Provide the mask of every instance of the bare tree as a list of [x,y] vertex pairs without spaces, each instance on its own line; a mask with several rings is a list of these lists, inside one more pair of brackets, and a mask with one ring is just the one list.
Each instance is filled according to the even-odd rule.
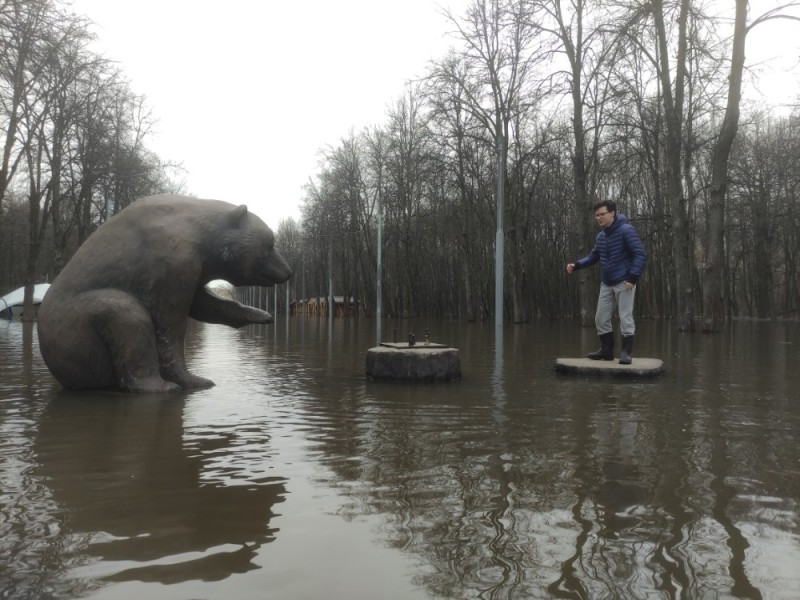
[[728,173],[730,152],[737,134],[739,125],[743,70],[745,65],[746,36],[753,27],[770,20],[780,18],[799,20],[782,12],[788,8],[797,7],[798,2],[791,2],[775,8],[763,14],[747,26],[748,0],[736,0],[736,10],[732,44],[732,48],[728,95],[724,119],[714,147],[712,161],[712,178],[709,195],[709,204],[707,250],[703,286],[704,301],[703,306],[703,330],[707,332],[718,332],[724,319],[723,292],[725,205],[728,183]]
[[[653,257],[640,309],[650,315],[675,315],[678,301],[694,310],[694,301],[676,287],[677,255],[689,285],[699,290],[697,263],[707,240],[696,233],[707,221],[704,200],[710,188],[712,150],[719,134],[714,122],[729,86],[722,75],[716,23],[700,12],[701,6],[678,0],[654,4],[661,12],[662,36],[654,25],[653,3],[611,3],[607,25],[600,32],[599,16],[583,21],[593,33],[580,36],[576,18],[550,14],[526,17],[529,24],[538,23],[538,33],[551,33],[548,58],[534,67],[567,65],[539,81],[554,106],[565,99],[583,112],[576,120],[574,109],[562,119],[530,106],[538,97],[524,86],[518,90],[518,105],[509,104],[508,121],[498,120],[488,72],[472,45],[435,63],[423,98],[409,97],[393,106],[386,125],[329,150],[318,184],[309,188],[302,223],[304,238],[318,241],[307,259],[323,290],[330,272],[328,246],[335,251],[337,291],[356,272],[371,272],[377,197],[386,208],[386,298],[391,316],[460,315],[472,319],[491,315],[492,252],[496,245],[497,123],[506,142],[503,217],[510,286],[504,287],[505,301],[513,300],[512,318],[574,315],[580,307],[578,289],[560,282],[561,258],[574,244],[576,213],[576,124],[582,121],[586,204],[592,195],[618,198],[637,221]],[[760,314],[798,310],[798,184],[795,155],[797,118],[776,124],[773,133],[747,138],[753,151],[731,146],[735,157],[734,210],[727,210],[725,277],[729,276],[733,314]],[[560,26],[574,45],[583,38],[584,58],[578,78],[574,78]],[[680,52],[662,62],[664,38],[670,53],[677,46]],[[576,80],[582,82],[578,103],[572,91]],[[370,259],[359,266],[357,251]],[[664,101],[664,83],[668,83],[670,100]],[[679,34],[688,38],[681,53]]]
[[[302,275],[303,259],[303,240],[302,231],[299,223],[294,218],[288,218],[279,222],[275,234],[276,246],[282,255],[295,273]],[[294,298],[300,298],[300,291],[297,286],[302,284],[302,276],[294,278],[285,284],[294,292]]]
[[47,28],[46,22],[50,15],[51,4],[49,0],[9,0],[4,2],[0,11],[0,64],[0,97],[4,130],[2,160],[0,164],[0,215],[2,215],[2,205],[9,185],[13,177],[25,155],[25,149],[18,141],[18,131],[20,120],[24,117],[25,99],[45,62],[42,59],[42,36]]
[[80,82],[98,58],[84,49],[90,38],[86,21],[70,15],[60,15],[55,19],[56,27],[53,51],[39,79],[41,84],[37,86],[39,103],[44,106],[44,137],[39,141],[45,153],[50,175],[48,186],[49,209],[54,245],[55,272],[60,272],[66,261],[66,247],[67,239],[75,225],[79,214],[75,205],[68,202],[71,186],[67,185],[67,194],[63,193],[64,176],[69,174],[68,165],[70,158],[70,141],[76,124],[81,115]]
[[460,263],[460,284],[464,300],[464,315],[469,322],[485,317],[481,308],[486,305],[486,299],[481,297],[480,290],[485,288],[488,282],[483,265],[484,248],[491,245],[491,238],[485,239],[483,224],[491,220],[495,212],[493,203],[482,200],[488,195],[483,192],[485,178],[483,155],[491,146],[482,124],[465,107],[464,90],[456,83],[431,81],[426,95],[432,112],[435,139],[438,144],[442,162],[455,191],[453,217],[450,223],[458,240],[458,251],[462,259]]
[[[539,21],[541,29],[550,35],[554,43],[553,52],[566,58],[566,68],[556,72],[554,79],[563,82],[563,88],[570,96],[572,113],[571,126],[573,141],[571,157],[574,175],[573,209],[578,216],[578,240],[591,240],[594,224],[591,211],[600,160],[600,148],[603,132],[606,101],[612,90],[609,74],[613,72],[614,64],[623,47],[616,39],[604,34],[607,28],[601,15],[603,7],[600,3],[575,0],[566,4],[560,0],[540,0],[534,3],[537,12],[546,15]],[[594,325],[594,293],[588,284],[593,271],[578,271],[581,320],[584,326]]]
[[37,112],[30,106],[26,106],[24,113],[25,142],[23,146],[25,150],[28,187],[29,244],[26,258],[23,321],[34,321],[33,296],[37,265],[50,210],[50,198],[48,191],[51,182],[44,160],[46,146],[45,119],[47,102],[43,102],[44,112]]
[[[445,15],[455,27],[465,47],[462,55],[452,54],[434,64],[430,77],[442,83],[456,85],[460,92],[455,98],[465,110],[481,122],[491,136],[495,146],[497,170],[495,261],[495,325],[502,325],[504,310],[505,187],[510,129],[515,112],[529,109],[523,98],[535,60],[532,48],[536,33],[529,17],[526,3],[522,0],[474,0],[461,20],[448,11]],[[513,314],[514,321],[523,321],[522,315]],[[522,308],[515,305],[514,310],[518,312]]]
[[[672,250],[672,264],[676,294],[676,306],[678,329],[682,331],[691,331],[695,329],[695,291],[692,273],[694,262],[692,253],[691,230],[687,207],[687,199],[683,191],[681,183],[683,148],[684,104],[687,79],[687,28],[690,10],[690,0],[680,0],[676,13],[666,12],[664,0],[652,0],[651,5],[657,45],[653,59],[661,85],[660,93],[663,106],[666,129],[666,178],[667,194],[671,210]],[[670,61],[670,40],[665,22],[673,18],[677,24],[677,49],[673,65]]]
[[74,108],[70,92],[87,59],[82,47],[89,38],[86,21],[49,7],[39,22],[37,52],[33,53],[28,63],[35,75],[29,81],[25,92],[21,97],[20,118],[17,124],[18,133],[27,163],[30,228],[30,242],[25,281],[25,318],[33,320],[34,316],[32,305],[37,263],[48,216],[60,208],[62,167],[67,134]]
[[730,152],[738,130],[739,120],[739,104],[741,95],[742,77],[745,59],[745,46],[747,11],[748,0],[736,0],[736,13],[733,37],[727,106],[719,135],[713,150],[712,165],[712,178],[709,196],[707,251],[704,271],[703,292],[704,297],[702,327],[704,332],[717,332],[723,319],[722,290],[724,259],[724,211],[728,179],[728,164]]
[[326,170],[321,179],[338,206],[339,222],[343,236],[337,245],[342,257],[340,263],[343,267],[341,281],[343,288],[353,295],[364,297],[364,286],[371,291],[374,280],[374,271],[371,267],[370,252],[371,245],[370,210],[365,181],[366,175],[364,152],[362,145],[362,137],[352,133],[341,141],[340,145],[325,152]]
[[389,114],[389,122],[386,130],[388,135],[387,174],[390,192],[387,198],[387,208],[396,226],[394,262],[391,274],[397,283],[398,297],[402,312],[410,316],[420,315],[423,308],[420,301],[422,258],[419,251],[420,245],[419,224],[427,191],[430,147],[429,140],[428,117],[422,109],[420,93],[414,89],[409,89],[408,94],[398,99]]

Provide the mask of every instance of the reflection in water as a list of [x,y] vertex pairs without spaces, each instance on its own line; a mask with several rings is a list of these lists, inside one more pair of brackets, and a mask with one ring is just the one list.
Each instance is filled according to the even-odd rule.
[[[489,402],[481,402],[473,385],[482,376],[480,359],[465,366],[465,378],[456,394],[404,390],[401,407],[387,402],[385,386],[370,386],[364,400],[380,423],[363,414],[337,415],[341,421],[357,420],[365,431],[343,451],[326,439],[320,452],[326,464],[334,465],[352,499],[351,514],[377,513],[386,519],[384,533],[393,545],[424,557],[425,572],[416,579],[433,594],[458,598],[476,595],[488,597],[756,597],[757,592],[747,587],[759,579],[759,590],[800,590],[799,578],[786,570],[786,561],[760,561],[738,537],[755,515],[714,488],[713,481],[727,481],[740,500],[744,482],[730,483],[727,463],[740,464],[736,439],[756,415],[748,410],[758,405],[744,381],[734,394],[718,395],[719,376],[690,362],[707,348],[666,346],[658,353],[686,374],[702,371],[709,380],[700,385],[674,377],[651,382],[549,380],[535,371],[550,355],[539,356],[536,345],[523,356],[513,352],[504,368],[503,353],[484,340],[477,346],[489,348]],[[793,559],[798,555],[794,508],[798,491],[796,471],[780,502],[792,517],[776,519],[769,534],[789,524],[783,535]],[[722,408],[735,425],[729,430],[717,430],[704,414],[709,402]],[[792,433],[777,445],[783,454],[795,452],[797,438],[797,408],[788,407]],[[782,485],[786,473],[774,456],[764,456],[783,477],[754,482],[762,490]],[[352,456],[370,457],[360,469],[354,468]],[[779,586],[763,574],[781,572]],[[774,429],[775,421],[760,419],[759,427]],[[769,352],[757,358],[769,369]],[[725,376],[735,375],[739,367],[732,363]],[[452,407],[446,402],[460,396]],[[503,372],[516,373],[504,380]]]
[[494,530],[494,536],[489,545],[492,552],[491,560],[493,569],[498,574],[495,582],[486,591],[488,597],[492,597],[506,589],[516,590],[524,578],[524,569],[519,560],[521,553],[516,543],[514,526],[517,516],[514,504],[514,490],[507,472],[512,466],[514,458],[513,449],[505,443],[508,433],[507,398],[505,388],[505,366],[504,355],[505,351],[504,328],[496,325],[494,335],[494,360],[492,382],[492,417],[496,432],[496,445],[499,451],[488,459],[492,476],[498,483],[498,495],[494,498],[495,507],[487,512],[486,518]]
[[800,407],[791,395],[800,385],[796,361],[800,330],[797,324],[738,323],[718,336],[678,334],[666,323],[643,323],[637,354],[663,357],[668,373],[656,381],[621,381],[557,377],[551,369],[555,355],[578,355],[597,341],[571,322],[504,329],[444,322],[405,325],[459,348],[464,379],[441,385],[407,385],[365,381],[364,354],[377,337],[369,321],[294,319],[285,327],[236,330],[200,325],[192,331],[187,356],[194,370],[217,381],[217,388],[183,396],[70,395],[56,392],[25,330],[0,330],[0,536],[2,597],[63,597],[125,585],[130,598],[148,594],[148,582],[159,582],[158,597],[314,598],[332,595],[350,598],[800,598],[800,538],[798,534]]
[[[273,540],[275,531],[269,527],[271,509],[284,492],[283,482],[269,477],[254,478],[249,485],[204,484],[203,475],[210,457],[233,449],[241,432],[208,429],[201,435],[184,435],[184,399],[162,395],[138,397],[99,394],[88,398],[65,393],[55,397],[42,415],[34,448],[37,456],[37,474],[49,484],[53,498],[68,515],[66,526],[73,530],[90,533],[85,553],[113,564],[103,569],[105,577],[114,580],[137,580],[173,583],[193,579],[216,580],[257,568],[251,561],[259,545]],[[172,557],[168,563],[159,562],[166,557]]]
[[[132,396],[118,393],[77,394],[57,390],[35,354],[30,333],[4,335],[2,350],[5,361],[21,358],[21,383],[35,391],[29,398],[11,396],[16,378],[7,362],[3,365],[2,439],[14,443],[0,469],[0,485],[5,493],[0,501],[0,550],[11,559],[0,564],[1,597],[26,598],[75,597],[109,581],[134,581],[173,584],[194,580],[215,581],[259,568],[253,561],[262,545],[275,539],[276,528],[270,526],[273,505],[283,500],[285,479],[264,473],[270,440],[256,421],[230,428],[219,422],[193,427],[186,421],[192,402],[181,395]],[[17,428],[15,414],[21,410],[31,413],[22,429]],[[248,469],[243,454],[261,461],[262,469]],[[220,460],[221,455],[239,456],[239,460]],[[248,451],[238,451],[244,439]]]

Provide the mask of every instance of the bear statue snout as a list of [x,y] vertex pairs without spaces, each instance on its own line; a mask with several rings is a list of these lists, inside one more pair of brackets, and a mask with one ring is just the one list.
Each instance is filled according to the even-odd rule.
[[293,273],[292,269],[281,255],[275,252],[268,259],[262,273],[266,280],[271,284],[281,284],[287,281],[292,277]]

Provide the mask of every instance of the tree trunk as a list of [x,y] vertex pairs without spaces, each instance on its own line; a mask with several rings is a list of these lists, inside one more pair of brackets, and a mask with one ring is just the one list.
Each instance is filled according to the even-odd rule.
[[694,331],[695,298],[692,274],[693,266],[692,239],[686,201],[681,185],[683,110],[686,76],[687,30],[690,0],[681,0],[678,21],[678,48],[675,67],[674,90],[669,61],[668,41],[665,26],[662,0],[653,0],[653,13],[658,44],[659,68],[667,134],[666,154],[667,166],[667,193],[671,210],[672,264],[678,329],[682,331]]
[[29,213],[30,235],[30,244],[26,261],[25,279],[22,322],[33,322],[35,319],[35,312],[33,306],[33,298],[37,267],[41,244],[42,235],[44,227],[44,220],[40,220],[40,202],[41,194],[31,186],[31,194],[29,198],[30,209]]
[[518,230],[516,226],[509,228],[509,249],[512,299],[513,321],[516,325],[527,321],[524,308],[523,293],[523,273],[522,262],[520,259],[520,242],[518,238]]
[[[584,106],[582,94],[583,90],[582,70],[584,57],[583,52],[583,3],[579,1],[576,5],[577,39],[573,41],[570,28],[564,23],[559,1],[556,3],[561,39],[570,62],[571,70],[571,96],[572,102],[573,160],[574,188],[573,205],[578,218],[578,233],[582,245],[592,239],[594,223],[588,215],[593,203],[588,190],[586,160],[586,138],[583,114]],[[579,271],[579,297],[581,324],[585,327],[594,326],[594,308],[596,295],[588,284],[591,279],[588,273]]]
[[742,77],[745,55],[747,0],[736,0],[736,13],[728,94],[726,111],[719,136],[714,147],[712,161],[712,180],[709,197],[708,231],[706,261],[703,286],[704,294],[702,327],[704,332],[718,332],[724,319],[723,305],[724,233],[725,202],[728,180],[728,167],[731,148],[738,132]]

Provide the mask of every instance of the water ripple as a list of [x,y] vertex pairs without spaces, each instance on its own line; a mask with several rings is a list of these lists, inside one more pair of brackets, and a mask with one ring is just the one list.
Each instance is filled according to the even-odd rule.
[[[123,394],[58,392],[40,359],[31,329],[0,327],[0,550],[1,598],[205,597],[321,597],[334,588],[344,597],[431,598],[611,598],[800,597],[798,520],[800,413],[790,394],[800,383],[784,357],[741,350],[741,356],[724,352],[724,343],[662,335],[655,324],[643,324],[643,351],[671,358],[669,375],[650,383],[564,379],[552,374],[553,349],[571,338],[570,323],[539,324],[506,332],[503,353],[494,348],[493,330],[438,322],[430,327],[461,349],[464,380],[445,385],[384,385],[364,379],[364,350],[374,343],[374,332],[362,322],[296,321],[278,326],[237,329],[193,324],[186,351],[190,369],[217,382],[215,388],[183,394],[131,397]],[[790,328],[785,335],[800,344],[800,334]]]

